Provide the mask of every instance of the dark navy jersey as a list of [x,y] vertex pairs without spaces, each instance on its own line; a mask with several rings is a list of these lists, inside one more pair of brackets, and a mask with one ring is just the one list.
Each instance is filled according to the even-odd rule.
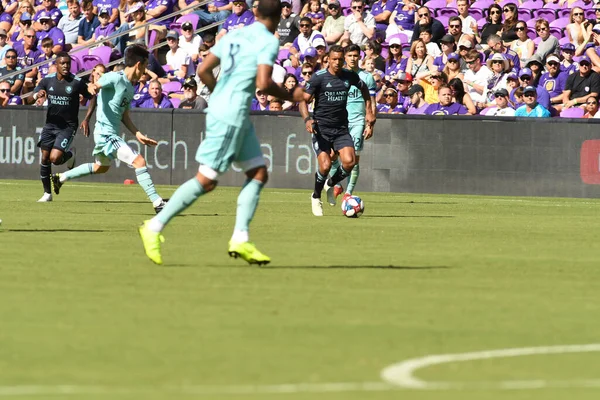
[[327,69],[323,69],[316,72],[305,86],[305,91],[315,97],[315,103],[313,115],[318,125],[325,127],[330,127],[339,128],[348,126],[348,115],[346,107],[350,87],[354,86],[361,89],[364,84],[357,73],[343,68],[339,75],[332,75]]
[[22,81],[26,78],[25,77],[23,73],[19,73],[18,75],[13,76],[9,78],[2,78],[2,76],[17,72],[17,71],[21,70],[21,67],[17,66],[15,70],[9,70],[7,66],[0,68],[0,80],[9,82],[11,86],[12,87],[15,83],[18,80]]
[[77,129],[78,125],[78,116],[80,101],[80,95],[87,99],[92,97],[87,90],[85,82],[72,74],[65,76],[63,80],[59,80],[54,73],[48,75],[40,81],[34,90],[34,94],[43,89],[46,93],[48,101],[48,106],[46,118],[46,125],[61,129],[68,128]]

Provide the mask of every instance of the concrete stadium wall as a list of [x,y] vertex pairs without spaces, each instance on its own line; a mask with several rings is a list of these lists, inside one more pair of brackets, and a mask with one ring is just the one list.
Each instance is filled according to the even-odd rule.
[[[533,119],[506,118],[501,120],[483,117],[453,117],[391,116],[378,119],[373,139],[367,142],[361,157],[361,177],[358,187],[359,191],[408,192],[531,196],[600,197],[600,126],[595,120]],[[143,147],[129,134],[123,133],[131,145],[145,156],[155,182],[159,184],[180,184],[194,175],[197,169],[195,153],[204,135],[204,114],[175,110],[133,110],[132,118],[142,132],[160,141],[156,148]],[[271,174],[269,187],[308,189],[312,187],[316,164],[308,134],[301,119],[296,115],[270,115],[252,115]],[[45,117],[45,110],[32,107],[0,109],[0,179],[37,179],[39,175],[39,156],[36,145]],[[91,181],[116,182],[135,177],[129,166],[115,161],[114,168],[107,174],[86,179]],[[74,142],[78,150],[77,164],[92,161],[93,138],[78,134]],[[221,178],[222,185],[239,185],[244,175],[231,172]]]

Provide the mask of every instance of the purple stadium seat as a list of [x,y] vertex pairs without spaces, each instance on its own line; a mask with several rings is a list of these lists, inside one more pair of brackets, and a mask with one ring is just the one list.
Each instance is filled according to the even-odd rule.
[[554,27],[550,27],[550,34],[554,36],[558,39],[560,39],[564,37],[563,29],[562,28]]
[[563,18],[567,17],[567,19],[570,15],[571,9],[565,8],[560,9],[556,10],[557,16],[559,18]]
[[344,11],[343,12],[344,16],[348,16],[348,15],[352,14],[352,12],[351,8],[346,8],[342,10]]
[[586,5],[583,1],[579,0],[570,5],[570,8],[579,7],[585,10],[585,9],[589,9],[592,8],[592,7],[595,2],[590,3]]
[[112,50],[110,47],[106,46],[101,46],[90,50],[90,55],[94,55],[99,57],[105,65],[109,63],[111,58]]
[[561,111],[560,116],[562,118],[582,118],[585,113],[585,112],[582,108],[576,107],[572,107]]
[[566,36],[564,37],[560,39],[559,38],[559,43],[561,46],[565,44],[570,43],[569,38]]
[[181,99],[176,97],[172,97],[174,98],[169,98],[174,108],[178,108],[181,102]]
[[538,9],[533,11],[533,14],[535,18],[543,18],[549,21],[551,21],[556,18],[556,11],[557,10],[553,9],[541,8],[543,9]]
[[431,10],[435,10],[443,8],[447,7],[446,6],[446,0],[431,0],[425,4]]
[[536,28],[528,27],[527,31],[527,35],[530,39],[534,40],[537,36],[535,29]]
[[533,11],[529,9],[525,9],[519,8],[519,19],[523,20],[527,20],[532,18],[534,17],[533,12]]
[[481,30],[483,27],[487,22],[488,21],[484,18],[482,18],[477,20],[478,29]]
[[469,14],[474,18],[477,20],[484,18],[484,10],[482,9],[474,8],[470,8],[469,10]]
[[532,10],[543,8],[544,2],[540,0],[528,0],[519,6],[519,10],[523,9],[521,8]]
[[471,8],[485,9],[490,8],[488,7],[494,3],[494,1],[492,0],[476,0],[471,6]]
[[436,18],[439,19],[439,17],[443,16],[447,16],[448,18],[453,16],[457,16],[459,14],[458,13],[457,9],[453,8],[444,8],[442,9],[438,9],[437,11]]
[[564,18],[560,18],[550,21],[549,19],[549,23],[550,27],[554,27],[564,29],[570,22],[568,17]]
[[518,7],[519,3],[519,2],[515,0],[501,0],[501,1],[497,3],[502,7],[503,7],[507,4],[512,3],[517,5]]
[[289,54],[289,50],[287,49],[280,49],[278,55],[277,60],[280,61],[282,61],[288,58]]
[[191,22],[194,29],[197,29],[198,25],[199,17],[197,14],[192,13],[185,15],[181,16],[174,22],[179,23],[182,25],[186,22]]
[[342,9],[347,9],[351,7],[351,0],[340,0],[340,5]]
[[389,54],[389,50],[388,46],[384,43],[383,42],[381,49],[381,55],[385,60]]
[[178,92],[181,90],[182,86],[181,82],[177,81],[172,81],[162,85],[162,91],[168,94],[169,93]]
[[550,9],[558,9],[563,7],[557,2],[558,3],[549,3],[545,4],[543,8]]
[[399,33],[392,35],[387,38],[386,38],[385,42],[388,43],[391,39],[396,37],[400,39],[400,41],[402,44],[407,43],[409,43],[409,39],[407,35],[403,33]]
[[585,10],[585,17],[586,19],[590,19],[594,20],[595,18],[595,10],[593,9],[587,9],[589,10]]
[[496,108],[494,107],[487,107],[483,109],[479,112],[479,115],[485,116],[492,108]]
[[79,59],[72,56],[71,55],[71,60],[72,60],[71,64],[71,68],[70,71],[72,74],[76,74],[83,70],[82,64],[81,63]]
[[443,26],[447,28],[448,27],[449,19],[451,17],[443,15],[436,17],[436,18]]
[[83,64],[83,68],[87,71],[89,71],[93,69],[96,65],[101,64],[102,64],[102,60],[100,57],[93,55],[83,55],[82,58]]

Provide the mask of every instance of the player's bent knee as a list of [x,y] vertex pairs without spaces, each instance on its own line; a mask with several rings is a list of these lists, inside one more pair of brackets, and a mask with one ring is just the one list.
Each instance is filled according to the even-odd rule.
[[268,171],[266,167],[267,166],[261,166],[245,172],[248,179],[251,179],[259,181],[263,183],[263,185],[267,183],[268,181]]
[[138,156],[134,158],[132,163],[130,164],[135,168],[142,168],[146,167],[146,163],[144,158],[140,155],[136,155]]
[[101,174],[105,173],[109,170],[110,166],[108,165],[104,165],[94,164],[93,171],[94,174]]
[[213,169],[208,166],[204,165],[200,165],[196,178],[203,187],[205,191],[209,192],[215,189],[218,183],[217,179],[219,175],[219,173]]

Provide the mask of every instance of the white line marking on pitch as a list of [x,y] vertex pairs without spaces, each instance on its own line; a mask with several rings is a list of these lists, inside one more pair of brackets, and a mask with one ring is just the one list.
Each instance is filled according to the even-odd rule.
[[[415,372],[426,367],[449,363],[500,358],[518,357],[534,355],[562,354],[573,353],[600,352],[600,343],[595,344],[550,346],[506,349],[454,354],[432,355],[403,361],[385,368],[380,375],[384,381],[404,388],[421,389],[443,389],[464,388],[470,385],[465,383],[435,382],[428,382],[414,377]],[[494,385],[500,388],[514,388],[545,387],[552,386],[552,381],[516,381],[498,382]],[[589,386],[595,387],[600,385],[600,381],[587,381]],[[485,383],[486,387],[491,383]],[[476,382],[472,385],[477,386]]]

